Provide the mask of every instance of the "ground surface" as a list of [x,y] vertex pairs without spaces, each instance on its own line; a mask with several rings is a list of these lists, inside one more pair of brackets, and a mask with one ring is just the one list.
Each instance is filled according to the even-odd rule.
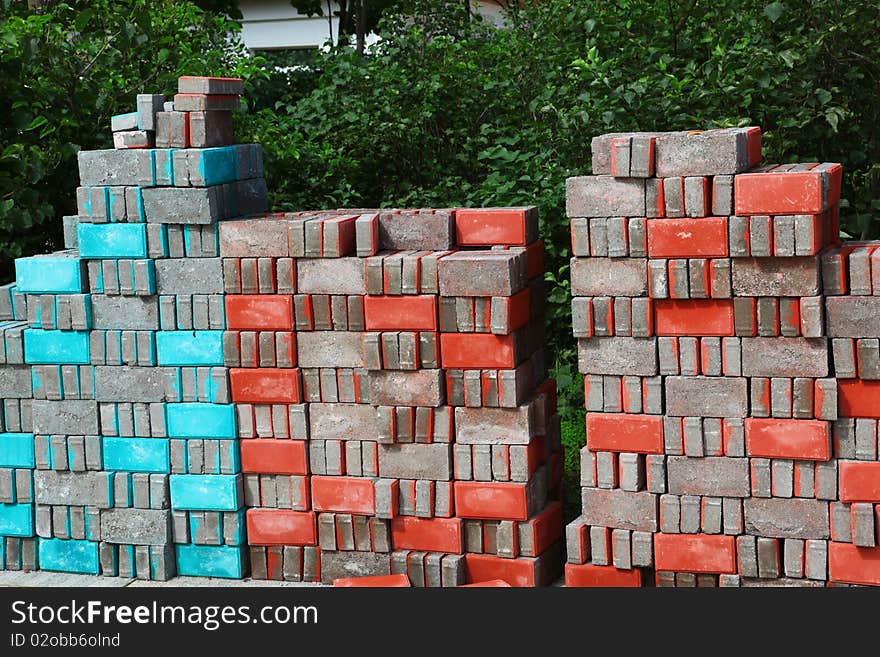
[[111,577],[103,577],[88,575],[60,573],[43,571],[26,573],[22,572],[6,571],[0,573],[0,587],[179,587],[305,587],[322,586],[319,584],[269,581],[248,579],[240,580],[213,578],[177,577],[165,582],[143,581],[129,578]]

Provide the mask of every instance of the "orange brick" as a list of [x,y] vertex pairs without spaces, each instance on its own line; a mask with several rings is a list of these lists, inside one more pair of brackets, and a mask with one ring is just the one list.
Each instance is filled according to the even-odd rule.
[[735,540],[733,536],[704,535],[700,534],[658,534],[654,534],[654,558],[656,571],[680,571],[696,573],[736,573],[736,557]]
[[461,554],[464,550],[462,520],[458,518],[421,518],[409,516],[400,516],[393,519],[391,523],[392,544],[396,550],[412,550]]
[[430,295],[421,295],[417,296],[364,296],[364,313],[366,329],[370,331],[436,331],[438,327],[436,301],[437,297]]
[[626,570],[618,569],[612,566],[602,566],[591,564],[579,564],[565,563],[565,586],[570,587],[599,587],[606,588],[629,587],[640,587],[642,583],[642,575],[639,569]]
[[880,502],[880,462],[853,462],[839,461],[839,488],[840,502]]
[[333,587],[359,588],[386,588],[411,587],[408,576],[404,574],[396,574],[392,575],[364,576],[361,577],[343,578],[333,579]]
[[828,553],[829,579],[834,582],[871,585],[875,586],[880,585],[880,548],[868,548],[858,547],[850,543],[828,542]]
[[663,454],[664,448],[663,417],[640,414],[609,413],[586,413],[586,427],[587,445],[591,451],[630,452],[652,454]]
[[827,461],[831,456],[831,439],[829,423],[825,421],[813,420],[767,418],[746,418],[745,423],[745,438],[748,457],[755,457]]
[[521,546],[520,553],[524,556],[538,556],[560,539],[564,531],[563,510],[560,502],[552,502],[541,512],[524,523],[531,527],[533,542],[531,549],[527,550]]
[[364,478],[329,476],[316,476],[311,476],[311,484],[312,506],[317,511],[327,511],[371,515],[375,515],[375,489],[373,480]]
[[660,336],[734,336],[734,325],[733,302],[729,299],[713,299],[681,300],[663,299],[653,301],[655,333]]
[[734,178],[735,213],[739,215],[772,214],[819,214],[839,201],[842,176],[842,167],[838,164],[823,172],[811,170],[805,171],[791,171],[771,170],[763,172],[740,174]]
[[487,554],[476,554],[468,553],[465,558],[468,580],[472,582],[484,582],[494,580],[503,580],[513,587],[534,587],[540,585],[538,567],[538,562],[531,558],[524,558],[510,559]]
[[227,295],[225,299],[226,321],[228,330],[293,330],[293,297],[289,295]]
[[456,515],[464,518],[528,520],[528,511],[526,485],[516,483],[476,482],[456,481],[454,485],[454,491]]
[[726,217],[703,217],[705,218],[659,219],[647,219],[648,256],[652,258],[691,258],[728,257],[728,230]]
[[516,208],[481,208],[473,209],[465,208],[456,210],[455,221],[456,243],[463,246],[526,245],[530,241],[528,222],[536,222],[535,209],[518,207]]
[[470,584],[460,585],[455,588],[509,588],[512,586],[505,581],[500,579],[496,579],[494,580],[483,581]]
[[839,379],[838,383],[838,411],[840,417],[853,418],[880,418],[880,381],[855,379],[847,380]]
[[297,404],[302,402],[302,392],[300,382],[300,373],[297,369],[255,368],[231,368],[229,371],[230,389],[232,401],[238,403],[285,404]]
[[306,441],[283,439],[249,439],[240,441],[242,472],[249,473],[307,475],[309,460]]
[[512,335],[475,334],[471,333],[444,333],[440,335],[441,345],[441,360],[443,369],[511,369],[516,367],[516,357]]
[[252,545],[315,545],[317,541],[316,522],[315,512],[302,512],[280,509],[274,509],[252,508],[247,511],[246,518],[248,543]]

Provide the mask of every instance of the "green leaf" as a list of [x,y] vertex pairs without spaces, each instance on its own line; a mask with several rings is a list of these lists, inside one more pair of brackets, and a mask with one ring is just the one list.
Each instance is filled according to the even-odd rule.
[[819,88],[815,90],[815,94],[821,104],[827,104],[832,98],[832,94],[825,89]]
[[775,23],[781,16],[784,11],[784,6],[782,2],[776,1],[765,6],[764,11],[764,15],[769,19],[771,23]]
[[49,123],[49,121],[46,117],[42,116],[38,116],[33,119],[25,129],[25,131],[29,131],[34,130]]

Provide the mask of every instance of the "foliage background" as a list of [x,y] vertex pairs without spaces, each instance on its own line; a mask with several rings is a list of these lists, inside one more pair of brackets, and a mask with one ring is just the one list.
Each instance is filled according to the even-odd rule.
[[765,161],[840,161],[846,168],[841,217],[846,237],[879,237],[880,175],[880,4],[869,0],[681,0],[546,0],[509,9],[507,29],[496,29],[465,13],[463,2],[412,0],[381,2],[380,43],[361,56],[346,46],[309,54],[249,58],[229,35],[239,26],[216,11],[235,2],[176,2],[137,0],[49,3],[37,14],[24,3],[0,0],[0,277],[10,275],[12,257],[60,247],[60,216],[74,211],[75,151],[109,146],[109,116],[130,109],[137,91],[173,93],[178,74],[233,74],[245,77],[250,110],[239,117],[239,136],[263,143],[272,202],[276,209],[359,206],[539,205],[546,249],[549,299],[548,350],[559,385],[566,441],[573,447],[582,442],[582,394],[570,331],[567,221],[564,215],[564,178],[590,172],[590,138],[602,132],[749,125],[763,127]]

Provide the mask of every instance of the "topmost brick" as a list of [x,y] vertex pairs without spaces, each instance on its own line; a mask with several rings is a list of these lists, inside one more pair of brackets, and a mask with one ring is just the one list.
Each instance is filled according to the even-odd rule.
[[657,177],[698,176],[733,174],[744,172],[757,165],[761,159],[761,132],[759,127],[748,127],[666,134],[657,137],[655,148],[655,172]]
[[720,175],[744,172],[758,164],[761,159],[761,128],[750,127],[696,131],[610,133],[594,137],[592,144],[592,174],[635,178]]
[[181,76],[178,80],[178,93],[183,94],[230,95],[243,95],[243,80],[239,78],[205,77],[191,76]]

